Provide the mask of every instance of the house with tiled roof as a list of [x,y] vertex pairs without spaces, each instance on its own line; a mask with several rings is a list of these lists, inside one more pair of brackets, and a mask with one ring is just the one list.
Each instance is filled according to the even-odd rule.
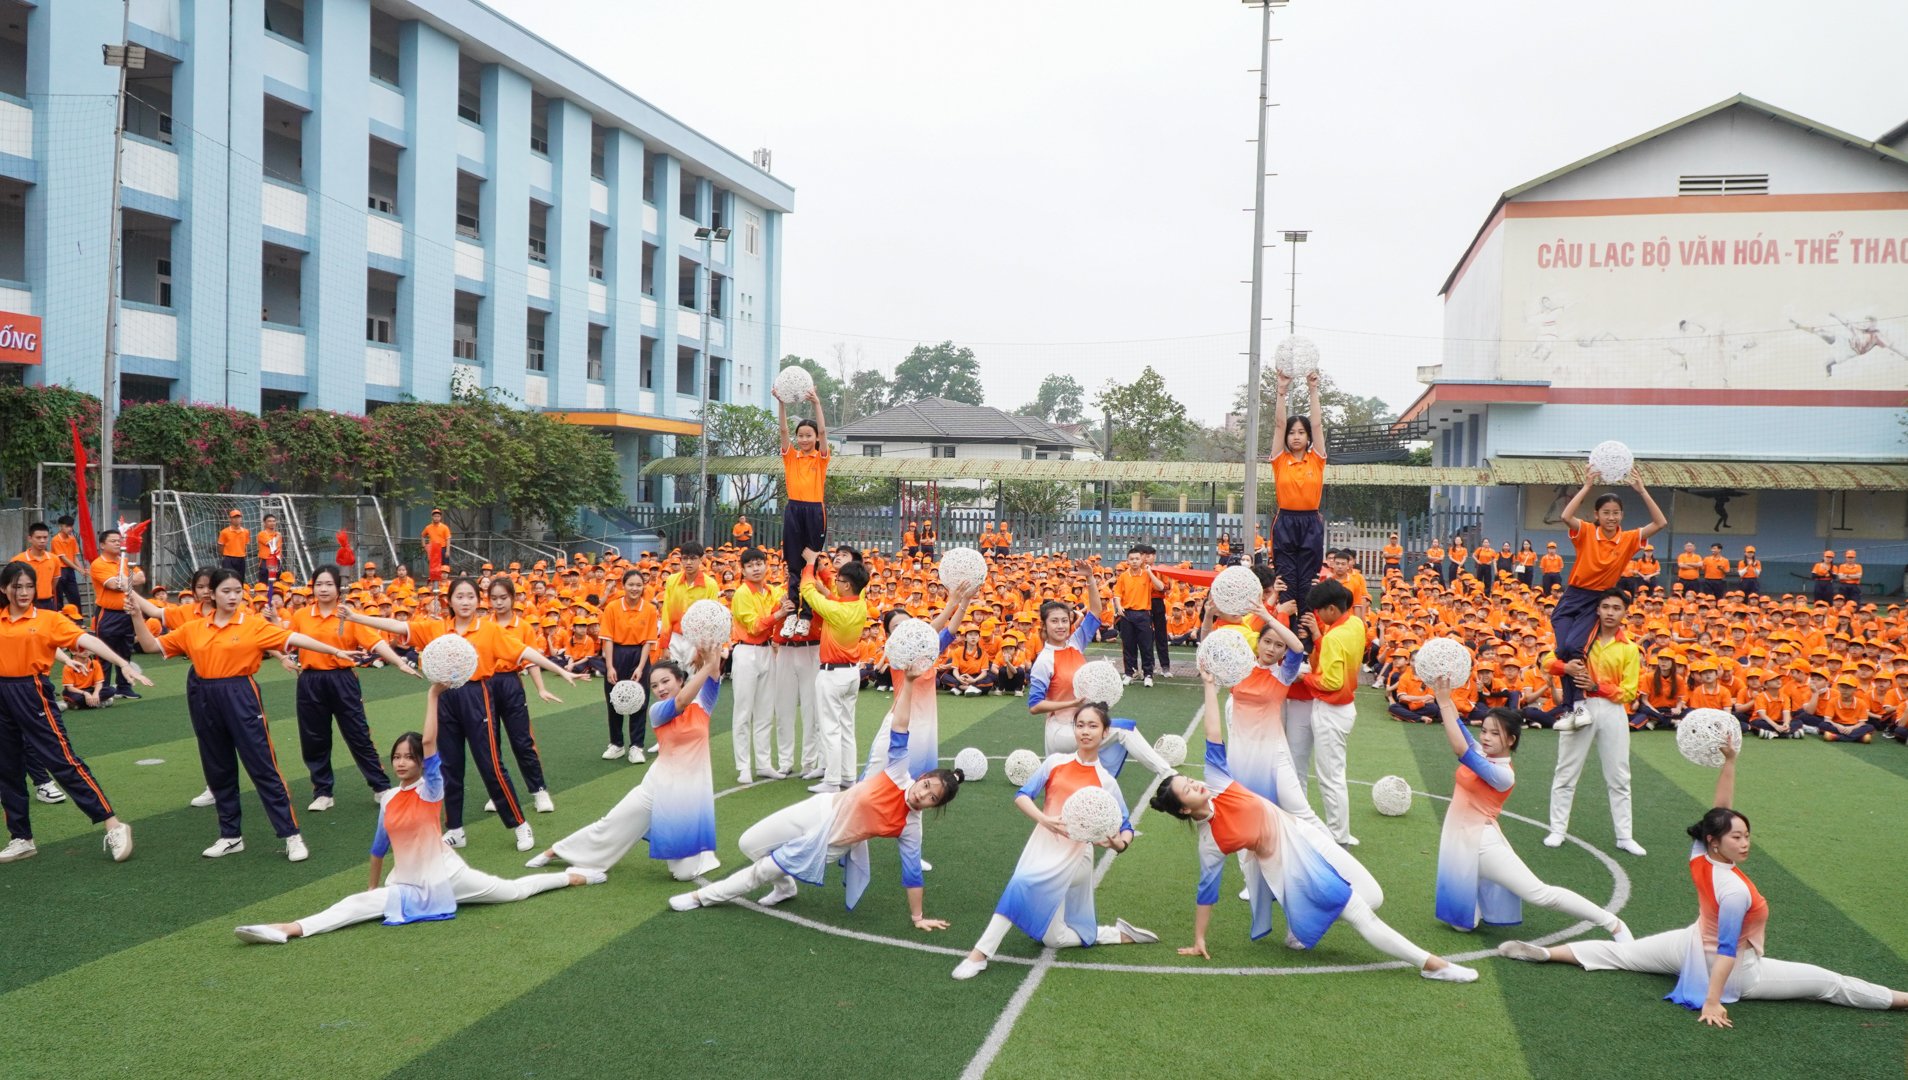
[[1075,431],[1032,417],[1015,415],[993,407],[967,404],[942,398],[927,398],[890,407],[828,431],[838,454],[854,456],[961,459],[1100,460],[1097,446]]

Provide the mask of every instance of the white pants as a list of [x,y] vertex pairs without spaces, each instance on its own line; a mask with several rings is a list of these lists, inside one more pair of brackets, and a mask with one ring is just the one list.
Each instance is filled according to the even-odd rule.
[[[502,879],[460,864],[450,878],[454,897],[460,905],[514,902],[546,891],[569,886],[568,873],[551,873],[531,875],[515,879]],[[303,936],[325,933],[348,925],[382,919],[386,910],[388,888],[378,888],[351,894],[320,913],[297,921]]]
[[[1085,946],[1086,942],[1065,921],[1064,905],[1055,913],[1041,940],[1043,946],[1054,949]],[[974,948],[990,959],[995,956],[1013,924],[1009,917],[996,913]],[[1114,926],[1098,926],[1094,944],[1103,945],[1122,944],[1120,931]]]
[[779,765],[784,772],[792,769],[792,750],[797,711],[799,707],[801,726],[802,772],[811,772],[823,768],[822,749],[818,742],[816,681],[819,661],[819,646],[781,645],[775,649],[773,689],[776,728],[781,752],[784,756]]
[[[633,789],[598,820],[556,842],[551,848],[560,859],[574,866],[607,868],[619,862],[648,832],[654,808],[654,799],[645,782]],[[671,875],[678,880],[691,880],[707,868],[714,855],[707,852],[690,857],[666,860]]]
[[1525,902],[1585,921],[1612,932],[1619,921],[1616,916],[1573,891],[1543,882],[1530,870],[1496,828],[1486,828],[1479,854],[1479,877],[1503,887]]
[[1387,955],[1410,964],[1414,968],[1421,970],[1432,954],[1411,942],[1381,919],[1365,901],[1354,893],[1342,912],[1341,919],[1349,925],[1370,945]]
[[1077,741],[1073,731],[1073,717],[1075,710],[1066,710],[1062,712],[1047,714],[1045,718],[1043,750],[1046,757],[1055,754],[1071,754],[1078,750]]
[[1348,739],[1356,719],[1355,705],[1336,705],[1317,700],[1287,701],[1285,730],[1296,773],[1303,785],[1315,764],[1327,828],[1333,839],[1342,844],[1351,839],[1349,804],[1346,776]]
[[[750,864],[726,878],[697,891],[705,905],[732,901],[762,886],[785,881],[793,883],[769,853],[781,846],[820,827],[833,812],[834,800],[831,795],[816,795],[802,802],[778,811],[744,831],[737,843]],[[828,863],[838,859],[844,850],[830,848],[826,856]]]
[[858,667],[851,667],[818,671],[815,678],[815,693],[818,708],[817,737],[821,752],[824,781],[846,787],[857,780],[855,745],[856,710],[860,676]]
[[1588,756],[1592,742],[1596,743],[1608,789],[1611,815],[1616,840],[1633,839],[1629,750],[1630,730],[1623,707],[1605,698],[1591,697],[1583,700],[1591,721],[1588,725],[1559,733],[1558,757],[1553,778],[1550,807],[1550,830],[1554,833],[1567,833],[1577,784]]
[[[1739,987],[1741,1000],[1816,1000],[1853,1008],[1884,1010],[1892,1008],[1893,992],[1885,987],[1830,971],[1818,966],[1759,957],[1754,949],[1742,946],[1732,980]],[[1610,941],[1571,942],[1567,946],[1585,970],[1620,970],[1679,976],[1689,944],[1690,928],[1684,927],[1637,939],[1627,944]]]
[[[771,646],[739,643],[733,647],[730,681],[732,689],[732,745],[736,770],[741,774],[751,775],[772,771],[771,730],[779,727],[775,695],[776,670],[775,651]],[[788,733],[782,737],[781,750],[786,762],[792,763],[792,713]]]

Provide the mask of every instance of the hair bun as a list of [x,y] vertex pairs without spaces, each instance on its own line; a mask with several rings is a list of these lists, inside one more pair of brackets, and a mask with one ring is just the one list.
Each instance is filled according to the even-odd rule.
[[1703,827],[1703,823],[1699,822],[1690,826],[1686,829],[1686,833],[1694,840],[1703,841],[1707,839],[1704,835]]
[[957,782],[965,783],[966,779],[965,771],[957,767],[952,770]]

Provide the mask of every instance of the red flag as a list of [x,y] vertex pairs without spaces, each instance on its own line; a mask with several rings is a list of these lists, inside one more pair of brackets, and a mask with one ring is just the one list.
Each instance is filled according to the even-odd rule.
[[341,567],[353,566],[356,562],[356,555],[350,545],[350,536],[348,530],[341,529],[336,532],[335,537],[337,548],[336,562]]
[[137,524],[123,529],[122,533],[124,550],[129,554],[139,554],[152,521],[148,519]]
[[75,479],[78,525],[82,552],[86,561],[90,563],[97,558],[97,541],[92,521],[87,475],[88,458],[75,420],[69,419],[69,426],[72,437],[75,465]]
[[435,543],[427,544],[427,551],[429,570],[428,580],[434,582],[442,578],[444,574],[444,545]]

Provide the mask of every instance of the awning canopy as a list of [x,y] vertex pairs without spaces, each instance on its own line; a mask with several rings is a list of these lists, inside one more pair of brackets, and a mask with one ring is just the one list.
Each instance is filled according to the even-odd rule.
[[[871,457],[837,454],[830,461],[831,476],[917,480],[1033,480],[1067,482],[1185,482],[1242,484],[1245,476],[1242,463],[955,458]],[[1476,485],[1490,483],[1485,470],[1470,468],[1433,468],[1384,463],[1328,465],[1327,482],[1352,486]],[[771,474],[781,471],[780,458],[767,456],[710,458],[709,467],[711,474]],[[653,460],[642,471],[647,475],[689,475],[698,472],[698,459],[690,455]],[[1259,465],[1260,482],[1273,483],[1271,465]]]
[[[1639,463],[1636,470],[1646,485],[1688,488],[1733,488],[1745,490],[1845,490],[1876,491],[1908,489],[1908,464],[1828,463],[1802,462],[1764,463],[1726,461],[1674,461],[1652,460]],[[1489,459],[1491,483],[1518,485],[1576,485],[1582,482],[1585,463],[1579,458],[1527,458],[1506,457]]]

